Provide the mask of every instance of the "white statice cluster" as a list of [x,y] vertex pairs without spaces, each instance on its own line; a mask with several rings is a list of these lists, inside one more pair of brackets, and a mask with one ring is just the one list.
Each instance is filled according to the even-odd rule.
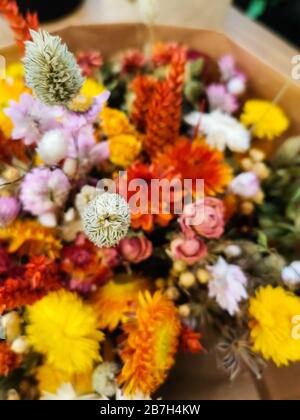
[[227,148],[233,152],[244,153],[250,148],[251,142],[251,134],[237,119],[219,110],[217,110],[208,114],[197,112],[196,111],[189,114],[185,117],[185,122],[194,127],[199,126],[200,131],[205,135],[207,144],[214,148],[224,151]]

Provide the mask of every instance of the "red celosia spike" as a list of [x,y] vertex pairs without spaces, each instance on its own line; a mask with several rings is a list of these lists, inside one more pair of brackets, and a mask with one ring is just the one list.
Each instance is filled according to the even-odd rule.
[[28,12],[25,19],[20,12],[17,4],[15,0],[0,0],[0,13],[9,23],[11,28],[15,34],[15,38],[17,43],[23,51],[24,49],[24,42],[31,39],[30,33],[30,29],[38,30],[39,24],[37,14],[32,14]]
[[131,116],[131,118],[136,127],[139,131],[144,132],[146,125],[146,118],[148,113],[149,107],[153,94],[156,85],[156,81],[153,77],[144,75],[138,75],[133,81],[131,86],[133,91],[135,94],[135,99]]
[[26,270],[24,276],[17,278],[8,278],[1,283],[0,288],[0,314],[7,310],[14,309],[26,305],[31,304],[45,296],[48,292],[57,290],[62,287],[58,271],[57,264],[52,260],[44,256],[38,256],[32,258],[26,266]]
[[183,93],[186,58],[186,49],[179,47],[174,52],[170,72],[166,80],[161,82],[157,82],[152,98],[147,116],[147,134],[144,145],[145,149],[152,157],[167,144],[174,143],[178,137],[180,133]]

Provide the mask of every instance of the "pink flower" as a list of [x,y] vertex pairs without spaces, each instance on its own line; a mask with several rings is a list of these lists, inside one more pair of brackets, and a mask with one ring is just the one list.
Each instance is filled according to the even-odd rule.
[[109,143],[108,141],[103,141],[93,146],[90,153],[90,161],[92,165],[96,166],[100,165],[104,162],[109,159],[110,154]]
[[19,213],[20,209],[20,204],[18,200],[14,197],[1,197],[0,200],[0,226],[2,227],[6,227],[13,223],[14,221],[17,217]]
[[36,144],[47,131],[59,128],[61,126],[56,119],[62,115],[62,109],[58,107],[50,107],[44,104],[37,99],[28,94],[21,95],[19,103],[10,100],[10,107],[4,110],[5,114],[12,120],[14,127],[12,137],[15,140],[23,139],[26,145]]
[[210,106],[211,111],[219,110],[229,114],[232,114],[238,110],[238,106],[237,100],[235,96],[228,92],[225,86],[221,84],[213,84],[208,87],[206,91],[208,98]]
[[219,61],[219,68],[221,72],[222,78],[224,81],[228,81],[235,76],[237,72],[235,60],[234,60],[233,56],[229,55],[224,55]]
[[204,199],[200,200],[195,203],[185,206],[183,214],[179,220],[180,225],[183,232],[186,236],[192,238],[195,234],[211,239],[217,239],[221,237],[224,232],[225,220],[225,210],[223,202],[218,199],[209,197]]
[[244,172],[246,173],[242,173],[235,178],[234,178],[229,187],[229,188],[231,192],[244,198],[252,198],[256,196],[259,192],[260,190],[260,182],[258,178],[255,173],[251,172]]
[[70,186],[69,180],[63,172],[59,169],[52,171],[47,168],[40,167],[34,169],[26,175],[22,183],[20,197],[22,203],[25,210],[36,216],[42,216],[48,214],[54,214],[64,205],[68,197]]
[[208,252],[205,244],[200,238],[194,237],[190,237],[192,238],[182,236],[175,239],[171,241],[171,254],[174,259],[182,260],[189,265],[193,265],[202,259],[206,257]]
[[153,251],[153,246],[151,242],[144,236],[137,236],[133,237],[127,237],[120,242],[119,246],[119,250],[122,257],[127,261],[131,263],[137,264],[149,258]]

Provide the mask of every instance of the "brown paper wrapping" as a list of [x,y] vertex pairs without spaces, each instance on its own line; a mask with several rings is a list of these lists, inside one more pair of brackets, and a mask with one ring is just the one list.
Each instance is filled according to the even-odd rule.
[[[160,392],[164,399],[231,399],[235,400],[268,399],[300,399],[300,364],[280,369],[270,365],[262,381],[256,381],[248,371],[244,370],[235,382],[231,383],[228,378],[216,365],[215,351],[212,346],[210,351],[205,354],[197,355],[179,355],[177,363],[170,375],[169,379]],[[233,54],[239,66],[249,76],[251,96],[273,100],[287,82],[285,77],[231,40],[223,34],[213,31],[161,26],[157,26],[155,30],[156,41],[177,41],[208,54],[216,60],[225,54]],[[101,51],[104,57],[107,58],[127,48],[142,48],[147,37],[147,29],[141,24],[106,24],[71,27],[57,32],[74,52],[81,50],[94,49]],[[298,135],[300,131],[300,116],[299,112],[300,98],[300,86],[292,81],[281,99],[280,103],[291,120],[291,124],[288,135]],[[17,48],[11,47],[0,51],[9,63],[19,58]]]

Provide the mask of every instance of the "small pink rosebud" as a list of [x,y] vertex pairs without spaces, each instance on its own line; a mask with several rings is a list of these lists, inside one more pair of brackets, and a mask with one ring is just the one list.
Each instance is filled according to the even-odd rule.
[[120,242],[119,246],[119,250],[121,255],[123,259],[131,263],[137,264],[145,260],[151,256],[153,250],[153,246],[151,242],[144,236],[138,236],[134,237],[129,237],[125,238]]
[[8,226],[14,222],[18,215],[20,210],[20,204],[16,197],[0,197],[0,226],[4,228]]
[[182,237],[178,237],[171,242],[171,254],[174,259],[182,260],[189,265],[192,265],[196,263],[207,256],[207,248],[205,244],[201,239],[196,237],[190,238]]

